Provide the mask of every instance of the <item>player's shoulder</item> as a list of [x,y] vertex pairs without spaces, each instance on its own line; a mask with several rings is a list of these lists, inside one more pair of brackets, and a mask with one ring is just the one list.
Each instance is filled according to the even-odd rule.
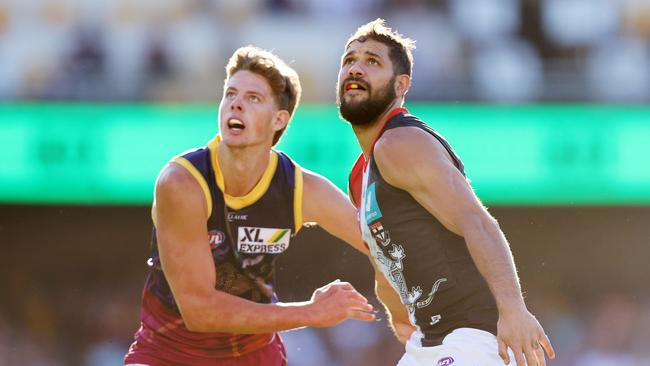
[[301,168],[301,171],[303,179],[303,183],[306,191],[319,190],[334,185],[327,178],[317,173],[305,168]]
[[411,158],[431,149],[436,149],[440,144],[432,134],[416,126],[404,126],[386,130],[377,141],[373,149],[373,153],[377,159],[388,159],[392,160],[397,159]]
[[292,158],[286,153],[282,151],[273,149],[271,151],[277,163],[277,169],[289,174],[297,174],[304,169]]
[[164,166],[157,177],[155,185],[156,193],[171,194],[190,194],[198,185],[196,177],[184,166],[178,161],[171,161]]

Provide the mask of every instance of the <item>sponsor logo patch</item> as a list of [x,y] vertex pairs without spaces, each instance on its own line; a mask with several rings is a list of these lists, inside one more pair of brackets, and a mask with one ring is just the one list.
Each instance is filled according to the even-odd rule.
[[208,233],[209,244],[211,249],[215,249],[225,241],[225,237],[224,233],[218,230],[210,230]]
[[440,359],[437,364],[437,366],[448,366],[453,364],[454,363],[454,359],[451,357],[446,357],[441,359]]
[[244,253],[255,254],[264,253],[275,254],[283,252],[288,248],[291,235],[291,229],[271,228],[247,227],[239,227],[238,232],[238,236],[237,247],[239,252]]
[[371,183],[367,189],[365,213],[366,222],[369,223],[373,222],[381,218],[382,214],[379,208],[378,203],[376,197],[376,183]]

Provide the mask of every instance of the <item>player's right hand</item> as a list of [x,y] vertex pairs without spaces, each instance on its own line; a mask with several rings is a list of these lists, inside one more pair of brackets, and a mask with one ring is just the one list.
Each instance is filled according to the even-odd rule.
[[309,325],[316,327],[329,327],[337,325],[347,319],[354,319],[366,321],[375,321],[375,317],[374,308],[363,295],[356,291],[350,283],[337,280],[315,290],[309,303],[310,318],[311,320]]

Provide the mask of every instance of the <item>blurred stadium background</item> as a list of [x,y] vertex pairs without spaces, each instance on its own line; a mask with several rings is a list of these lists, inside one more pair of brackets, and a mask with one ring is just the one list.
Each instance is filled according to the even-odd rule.
[[[464,159],[473,185],[502,225],[515,254],[528,304],[547,329],[559,355],[553,366],[650,366],[650,163],[650,0],[299,0],[0,0],[0,329],[0,365],[119,365],[138,325],[140,293],[145,277],[150,231],[149,206],[156,173],[172,155],[204,143],[216,133],[216,109],[221,93],[225,61],[238,46],[252,44],[273,50],[299,70],[305,98],[280,146],[304,166],[328,176],[344,189],[346,173],[359,150],[348,127],[339,120],[334,105],[334,87],[342,45],[358,25],[380,16],[401,32],[417,40],[413,85],[408,106],[446,136]],[[336,278],[348,280],[372,297],[371,274],[365,259],[318,229],[304,230],[277,268],[281,300],[306,300],[314,288]],[[350,322],[329,330],[306,329],[284,334],[291,365],[394,365],[402,351],[383,322],[373,324]]]

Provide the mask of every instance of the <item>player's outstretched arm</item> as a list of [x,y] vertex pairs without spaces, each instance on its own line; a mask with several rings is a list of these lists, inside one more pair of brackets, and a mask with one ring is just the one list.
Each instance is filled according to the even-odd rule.
[[347,197],[342,191],[331,182],[325,178],[309,170],[303,169],[303,217],[305,222],[315,222],[329,233],[346,242],[356,249],[365,254],[368,254],[368,250],[363,243],[357,218],[357,214],[356,210]]
[[465,239],[470,253],[477,267],[486,280],[496,300],[499,311],[498,334],[500,355],[508,364],[510,360],[505,347],[511,348],[514,353],[517,366],[525,366],[524,359],[531,365],[545,365],[544,351],[553,359],[554,351],[543,329],[533,315],[528,312],[523,299],[512,256],[507,242],[497,222],[488,212],[475,195],[468,182],[455,166],[449,154],[435,137],[417,128],[406,127],[387,131],[375,145],[374,156],[384,179],[389,183],[408,192],[447,228]]
[[317,290],[309,301],[283,304],[261,304],[246,300],[215,289],[216,285],[216,274],[206,232],[207,208],[205,196],[200,186],[184,167],[170,162],[159,175],[156,185],[153,214],[156,225],[158,244],[162,267],[187,328],[199,332],[222,332],[251,334],[272,332],[308,326],[323,327],[337,324],[346,319],[374,320],[372,305],[349,284],[336,282]]
[[[368,256],[368,250],[362,242],[360,230],[358,224],[356,210],[344,193],[325,178],[307,170],[303,170],[304,187],[303,214],[305,221],[312,221],[316,222],[331,234],[345,241]],[[379,270],[375,266],[376,293],[378,298],[384,306],[389,317],[389,322],[397,337],[404,344],[415,329],[409,320],[407,311],[396,293]],[[371,259],[371,264],[375,265]]]

